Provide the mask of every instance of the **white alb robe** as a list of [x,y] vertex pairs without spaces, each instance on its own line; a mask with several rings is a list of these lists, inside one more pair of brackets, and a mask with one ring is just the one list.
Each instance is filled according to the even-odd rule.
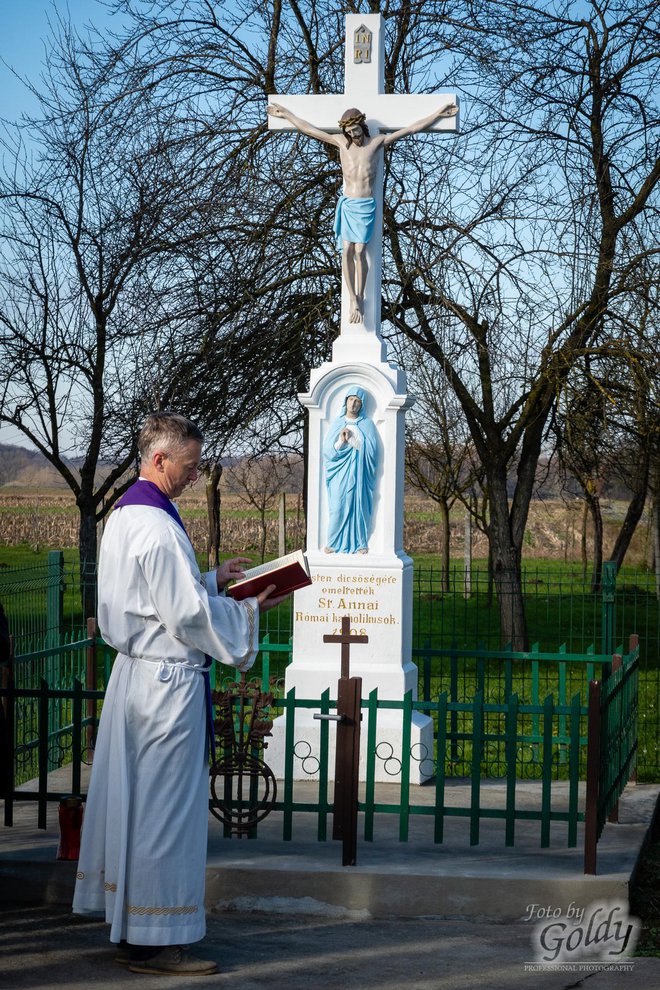
[[110,941],[146,945],[188,944],[205,935],[204,888],[207,841],[209,788],[206,749],[207,724],[203,669],[206,653],[224,663],[249,669],[258,650],[258,604],[254,597],[239,603],[219,595],[214,572],[202,578],[186,533],[166,512],[150,506],[128,505],[112,512],[102,539],[99,569],[99,626],[106,642],[118,650],[102,711],[85,814],[73,907],[75,913],[103,913],[111,926]]

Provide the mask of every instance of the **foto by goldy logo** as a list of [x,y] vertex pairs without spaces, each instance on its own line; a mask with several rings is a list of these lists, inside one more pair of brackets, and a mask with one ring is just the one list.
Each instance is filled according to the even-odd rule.
[[[622,962],[633,953],[640,932],[640,920],[629,915],[627,904],[612,900],[593,902],[586,907],[579,907],[572,901],[566,909],[535,903],[527,905],[524,922],[533,923],[532,946],[536,965],[546,966],[561,965],[562,969],[573,963],[578,969],[581,964],[605,964],[609,966]],[[625,968],[632,968],[632,963],[628,962]]]

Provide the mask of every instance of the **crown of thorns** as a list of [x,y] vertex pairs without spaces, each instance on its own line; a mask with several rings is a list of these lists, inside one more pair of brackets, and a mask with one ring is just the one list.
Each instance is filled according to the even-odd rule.
[[348,118],[343,118],[338,122],[341,129],[344,130],[354,125],[363,123],[367,116],[363,113],[359,113],[352,116]]

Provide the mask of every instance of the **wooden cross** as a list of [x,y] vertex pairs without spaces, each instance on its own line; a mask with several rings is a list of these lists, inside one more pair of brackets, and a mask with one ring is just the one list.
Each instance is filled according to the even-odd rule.
[[351,635],[350,630],[350,617],[344,616],[341,621],[341,635],[331,635],[327,634],[323,636],[323,643],[341,643],[341,678],[349,678],[350,674],[350,644],[366,644],[369,640],[367,635]]
[[342,840],[342,865],[356,865],[358,793],[360,746],[361,700],[362,678],[350,676],[350,645],[354,643],[368,643],[368,636],[350,635],[350,617],[344,616],[341,621],[341,635],[323,635],[323,643],[341,643],[341,674],[338,684],[336,716],[314,715],[315,718],[337,721],[334,810],[333,821],[333,838]]
[[[385,94],[384,89],[384,24],[380,14],[348,14],[346,18],[345,59],[345,88],[342,94],[269,95],[269,103],[280,104],[297,116],[307,120],[321,130],[339,133],[338,121],[345,110],[354,106],[366,114],[370,134],[395,131],[432,114],[442,103],[456,103],[456,94]],[[380,343],[381,276],[382,254],[382,153],[381,162],[373,193],[377,203],[374,233],[367,247],[369,269],[364,302],[364,324],[351,324],[348,319],[349,311],[348,294],[342,278],[342,337],[375,337]],[[456,116],[439,120],[428,130],[450,132],[457,131],[458,120]],[[295,129],[286,119],[268,116],[268,129],[291,131]]]

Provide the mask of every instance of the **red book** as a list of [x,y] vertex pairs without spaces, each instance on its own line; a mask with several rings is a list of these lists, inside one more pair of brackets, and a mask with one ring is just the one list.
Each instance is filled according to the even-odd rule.
[[227,588],[226,594],[238,601],[248,597],[255,597],[271,584],[276,586],[275,596],[287,594],[312,583],[306,558],[302,551],[296,551],[280,558],[268,562],[245,571],[245,577]]

